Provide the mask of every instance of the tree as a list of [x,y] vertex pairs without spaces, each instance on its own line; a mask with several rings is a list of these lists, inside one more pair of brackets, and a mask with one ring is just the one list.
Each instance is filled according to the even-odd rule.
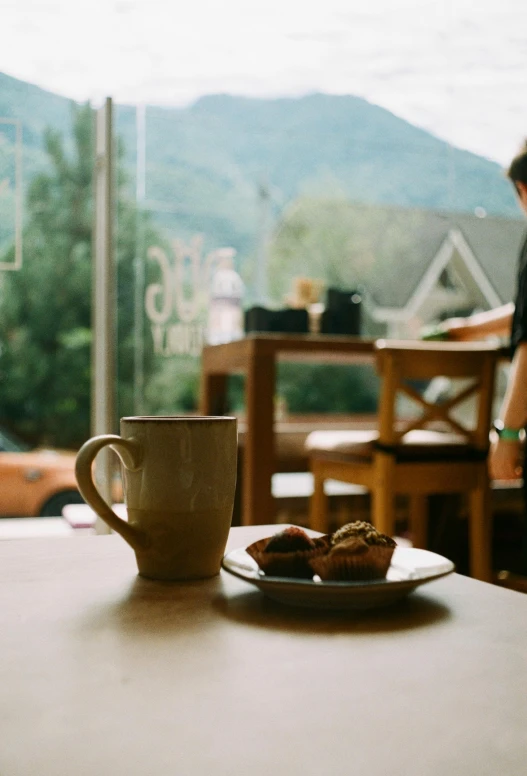
[[434,235],[429,236],[430,224],[426,210],[353,204],[345,198],[324,199],[303,197],[292,203],[284,213],[270,247],[269,274],[270,290],[276,300],[291,286],[292,279],[298,275],[320,278],[329,286],[352,289],[364,286],[374,297],[379,289],[385,297],[391,288],[397,288],[422,265],[422,251],[428,249],[434,255],[434,247],[426,247],[426,241],[434,240]]
[[[292,287],[293,278],[300,276],[321,279],[327,287],[353,290],[368,284],[372,277],[379,273],[379,259],[385,259],[384,275],[393,263],[392,255],[395,249],[405,250],[405,233],[398,229],[388,209],[354,206],[344,197],[316,198],[304,196],[296,200],[286,209],[270,243],[269,270],[268,278],[271,297],[277,305],[283,304],[284,293]],[[278,390],[290,411],[296,413],[333,411],[342,413],[375,412],[378,399],[378,380],[372,370],[363,367],[323,366],[282,364],[278,373]]]
[[[90,435],[90,416],[91,274],[93,198],[93,114],[89,105],[73,106],[73,130],[71,143],[53,129],[46,129],[44,143],[49,162],[49,170],[36,176],[30,184],[27,199],[27,225],[24,232],[24,262],[21,271],[5,274],[0,281],[0,423],[32,442],[76,447]],[[118,298],[118,385],[119,411],[124,414],[131,410],[133,361],[132,357],[133,307],[133,262],[136,251],[135,239],[138,214],[133,203],[126,200],[124,175],[119,171],[117,184],[118,200],[117,236]],[[144,223],[147,232],[152,228]]]

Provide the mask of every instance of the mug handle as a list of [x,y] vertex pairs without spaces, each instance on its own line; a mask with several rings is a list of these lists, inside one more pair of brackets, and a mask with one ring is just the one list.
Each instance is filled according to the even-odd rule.
[[92,465],[97,454],[103,447],[110,445],[117,454],[126,468],[132,471],[136,471],[141,467],[142,459],[142,448],[136,440],[123,438],[117,435],[107,434],[94,437],[85,442],[79,450],[76,457],[75,472],[79,490],[86,503],[90,505],[101,519],[112,529],[121,535],[130,545],[135,550],[147,549],[148,541],[146,534],[122,519],[113,511],[102,497],[94,484],[92,476]]

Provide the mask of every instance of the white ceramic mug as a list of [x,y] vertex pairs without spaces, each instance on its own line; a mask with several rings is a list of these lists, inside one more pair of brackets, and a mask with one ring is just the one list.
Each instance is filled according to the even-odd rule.
[[[231,417],[127,417],[120,420],[120,436],[109,434],[91,438],[78,451],[76,463],[76,478],[83,498],[105,522],[131,545],[135,552],[140,576],[163,580],[189,580],[209,577],[219,573],[231,523],[236,481],[237,439],[236,419]],[[122,464],[123,489],[128,515],[128,523],[118,517],[101,496],[93,482],[92,465],[96,455],[107,444],[118,454]]]

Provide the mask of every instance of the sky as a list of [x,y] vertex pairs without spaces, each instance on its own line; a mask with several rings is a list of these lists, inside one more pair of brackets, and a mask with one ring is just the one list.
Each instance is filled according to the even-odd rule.
[[506,165],[527,135],[527,0],[322,0],[105,0],[0,0],[0,71],[74,99],[98,101],[109,95],[117,102],[184,106],[202,95],[220,92],[259,97],[297,96],[315,91],[359,95],[456,145]]

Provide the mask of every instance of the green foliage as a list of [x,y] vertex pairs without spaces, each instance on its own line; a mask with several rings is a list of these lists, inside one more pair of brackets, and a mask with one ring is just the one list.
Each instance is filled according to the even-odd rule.
[[[322,413],[332,412],[345,414],[360,413],[374,413],[377,408],[379,385],[379,379],[372,366],[348,366],[323,364],[279,363],[277,370],[276,395],[285,401],[286,412],[297,414]],[[242,411],[244,403],[244,380],[241,376],[235,375],[229,379],[228,392],[229,407],[235,412]]]
[[148,412],[157,415],[184,413],[196,411],[197,406],[200,372],[200,361],[194,356],[181,355],[168,358],[160,358],[145,388],[145,403],[148,408]]
[[[44,140],[50,170],[36,175],[30,185],[27,198],[27,224],[24,234],[24,261],[21,271],[1,274],[0,283],[0,423],[34,443],[44,443],[76,448],[90,433],[92,224],[93,214],[93,117],[91,108],[86,105],[73,108],[73,145],[69,150],[61,134],[55,129],[46,130]],[[119,173],[117,226],[118,374],[117,394],[120,414],[132,412],[134,289],[133,261],[136,253],[136,230],[139,216],[134,207],[123,195],[124,177]],[[155,240],[148,223],[142,223],[145,240]]]
[[44,140],[52,172],[39,174],[33,180],[28,191],[27,204],[29,216],[24,235],[24,263],[20,271],[3,275],[0,316],[2,347],[0,357],[1,382],[0,403],[0,418],[3,424],[19,433],[32,442],[52,442],[59,445],[74,445],[87,435],[89,427],[90,369],[90,343],[86,333],[90,330],[91,246],[92,196],[91,183],[93,151],[91,129],[91,109],[86,106],[74,112],[75,155],[66,155],[60,134],[51,128],[46,131]]
[[[243,278],[249,279],[248,298],[253,294],[255,276],[253,270],[260,234],[258,188],[264,181],[271,187],[274,213],[286,203],[307,196],[314,198],[331,197],[355,202],[471,212],[480,205],[489,213],[515,216],[518,212],[511,187],[495,162],[456,148],[363,99],[349,95],[312,94],[296,99],[254,99],[224,95],[205,96],[187,108],[146,107],[146,186],[148,205],[157,224],[170,235],[186,238],[198,232],[204,234],[207,249],[229,244],[236,248]],[[50,157],[41,153],[40,140],[44,126],[55,126],[64,136],[66,149],[73,145],[69,132],[70,101],[0,73],[0,115],[21,119],[24,132],[24,171],[29,180],[36,171],[50,171]],[[132,106],[115,106],[117,134],[124,139],[123,166],[135,180],[136,112]]]
[[372,368],[356,366],[320,365],[284,364],[279,365],[278,376],[278,392],[285,400],[288,411],[292,413],[322,413],[330,411],[337,413],[373,413],[377,410],[378,392],[378,379]]
[[[481,218],[470,214],[358,204],[341,197],[325,198],[303,196],[295,200],[285,209],[269,243],[269,288],[273,301],[279,304],[295,276],[308,276],[322,279],[326,285],[347,289],[363,288],[374,305],[386,308],[403,308],[422,280],[424,274],[451,234],[461,232],[468,246],[504,299],[512,290],[518,246],[524,230],[523,219]],[[501,256],[503,265],[498,272],[495,266],[495,256]]]
[[[343,199],[304,198],[297,199],[285,212],[270,246],[269,273],[270,294],[278,303],[284,290],[290,288],[293,277],[306,275],[324,280],[326,285],[344,288],[367,287],[373,294],[380,286],[385,297],[401,288],[400,278],[402,274],[409,278],[423,271],[422,247],[415,237],[427,228],[427,211],[356,206]],[[440,243],[431,248],[431,260]]]
[[[291,99],[254,99],[225,95],[205,96],[186,109],[148,106],[146,114],[147,195],[157,222],[180,237],[202,232],[211,247],[230,244],[238,250],[239,269],[248,283],[248,299],[253,296],[255,276],[254,267],[260,233],[260,206],[257,189],[263,182],[271,188],[273,217],[285,204],[303,198],[340,200],[349,202],[466,212],[482,206],[488,213],[515,216],[518,212],[511,186],[496,163],[454,147],[382,109],[357,97],[316,94]],[[117,109],[118,129],[130,150],[136,147],[135,110],[123,105]],[[135,162],[131,155],[127,162],[132,170]]]
[[[290,201],[271,243],[269,282],[274,301],[280,304],[295,275],[310,275],[347,289],[363,283],[374,297],[380,286],[397,292],[400,277],[409,278],[418,268],[420,258],[412,253],[409,235],[427,227],[419,210],[402,224],[386,209],[364,208],[361,215],[350,202],[471,212],[479,205],[490,214],[517,215],[513,193],[497,164],[451,146],[382,109],[356,97],[315,94],[296,99],[259,100],[219,95],[203,98],[186,109],[149,107],[146,111],[146,191],[153,220],[166,235],[188,239],[198,232],[205,236],[205,251],[230,244],[238,250],[238,267],[247,285],[247,304],[255,294],[256,260],[261,231],[258,191],[263,182],[269,187],[274,213]],[[31,181],[27,199],[28,217],[24,237],[24,267],[19,273],[0,273],[0,422],[31,440],[75,446],[89,434],[92,187],[92,125],[91,110],[0,73],[0,115],[21,120],[23,128],[25,178]],[[134,344],[134,256],[145,254],[144,246],[163,243],[150,221],[133,206],[136,138],[135,108],[116,106],[117,133],[122,139],[118,188],[117,243],[118,289],[118,415],[133,412]],[[291,365],[279,370],[279,388],[291,411],[369,409],[375,398],[375,384],[354,371]],[[195,409],[199,364],[195,358],[154,358],[148,345],[145,349],[145,412],[175,412]],[[12,199],[0,199],[0,216],[11,222]],[[242,397],[240,381],[232,381],[232,397],[237,407]]]

